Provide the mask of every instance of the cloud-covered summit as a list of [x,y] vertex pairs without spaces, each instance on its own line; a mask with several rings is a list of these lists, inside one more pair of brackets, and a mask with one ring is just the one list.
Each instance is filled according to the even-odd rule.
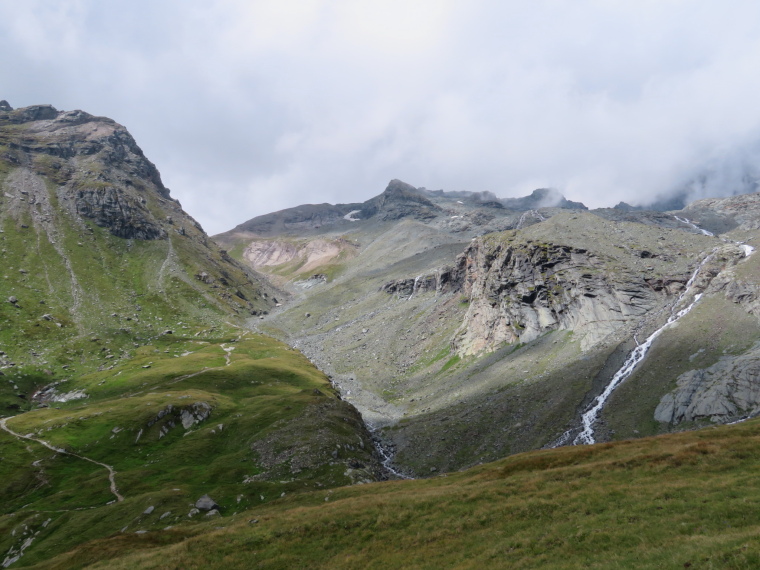
[[364,201],[381,191],[388,179],[399,178],[421,187],[493,192],[498,197],[523,197],[537,188],[555,187],[568,198],[595,207],[626,201],[634,205],[665,198],[683,190],[696,197],[753,188],[760,156],[760,107],[756,103],[760,88],[760,4],[743,0],[718,4],[708,1],[615,3],[587,0],[570,3],[430,0],[371,3],[284,0],[203,2],[195,0],[119,4],[82,0],[57,2],[0,0],[0,51],[14,56],[0,58],[1,96],[15,107],[44,103],[110,117],[127,126],[185,207],[214,234],[256,215],[303,203]]

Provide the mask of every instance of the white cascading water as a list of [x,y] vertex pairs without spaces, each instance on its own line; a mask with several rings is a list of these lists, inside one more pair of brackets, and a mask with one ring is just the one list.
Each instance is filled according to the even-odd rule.
[[420,279],[423,276],[419,275],[421,276],[417,276],[414,281],[412,292],[408,300],[411,300],[413,297],[417,289],[418,283]]
[[393,475],[400,478],[410,480],[414,478],[401,472],[394,468],[392,464],[394,453],[376,434],[379,433],[379,428],[367,423],[368,428],[373,437],[374,446],[381,459],[381,462],[384,468]]
[[701,228],[689,220],[685,218],[681,218],[674,215],[673,217],[678,221],[687,225],[699,231],[703,234],[709,236],[714,236],[714,234],[705,229]]
[[[581,416],[583,429],[573,440],[573,445],[588,444],[595,444],[594,431],[594,426],[602,409],[610,395],[618,385],[631,375],[636,365],[644,359],[653,342],[665,329],[685,315],[695,306],[702,296],[702,293],[696,295],[690,304],[680,311],[671,314],[667,322],[653,333],[641,345],[637,341],[637,346],[628,357],[623,365],[615,374],[603,392],[595,399],[592,407]],[[708,255],[698,266],[687,283],[686,287],[673,306],[674,311],[689,294],[696,278],[702,268],[712,255]],[[675,219],[690,226],[708,236],[714,236],[714,234],[701,228],[687,219],[674,216]],[[756,250],[753,246],[740,242],[733,242],[741,247],[746,258]],[[570,430],[562,435],[552,447],[563,445],[569,440]]]
[[[615,374],[603,392],[596,398],[592,407],[581,416],[583,430],[573,439],[573,445],[586,444],[592,444],[596,442],[594,436],[594,426],[603,407],[611,394],[617,386],[630,376],[637,364],[644,359],[653,342],[665,329],[685,315],[693,308],[702,296],[702,293],[696,295],[690,304],[680,311],[672,313],[666,323],[650,335],[643,343],[638,345],[630,354],[622,366]],[[673,306],[674,311],[689,294],[701,269],[712,255],[705,258],[695,270],[687,283],[686,287]]]

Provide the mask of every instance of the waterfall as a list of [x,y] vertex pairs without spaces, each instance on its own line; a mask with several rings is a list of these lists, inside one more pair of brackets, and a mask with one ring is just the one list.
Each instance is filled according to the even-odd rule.
[[[603,407],[611,394],[617,386],[630,376],[635,368],[645,357],[655,339],[668,327],[690,312],[703,295],[698,293],[687,307],[679,311],[673,312],[690,293],[692,289],[697,276],[702,268],[713,255],[708,255],[697,267],[687,283],[683,292],[673,305],[671,315],[665,324],[654,332],[642,343],[637,345],[628,356],[623,365],[615,374],[610,382],[601,394],[595,398],[593,406],[581,416],[583,428],[573,441],[573,445],[584,444],[592,444],[596,442],[594,435],[594,426]],[[567,432],[558,440],[557,445],[565,444],[569,438],[569,432]]]

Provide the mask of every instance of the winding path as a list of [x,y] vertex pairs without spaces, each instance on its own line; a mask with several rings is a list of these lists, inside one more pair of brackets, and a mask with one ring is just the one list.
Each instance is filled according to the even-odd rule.
[[119,492],[115,480],[116,471],[111,466],[77,454],[56,447],[43,440],[34,438],[30,436],[22,435],[10,429],[6,423],[10,418],[2,418],[0,421],[0,428],[16,438],[36,442],[57,453],[66,454],[103,467],[108,470],[109,475],[110,489],[111,493],[116,497],[116,500],[120,502],[125,499]]

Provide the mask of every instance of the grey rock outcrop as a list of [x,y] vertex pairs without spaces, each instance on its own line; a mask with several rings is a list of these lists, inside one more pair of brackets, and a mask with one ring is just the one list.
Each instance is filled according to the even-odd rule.
[[584,249],[552,244],[523,244],[487,246],[476,241],[459,259],[458,271],[464,284],[464,292],[471,300],[464,322],[454,340],[454,347],[462,356],[496,349],[501,343],[530,342],[546,331],[559,329],[572,330],[580,338],[583,350],[594,345],[629,321],[640,318],[657,306],[659,298],[681,289],[686,279],[680,278],[654,280],[633,272],[606,272],[603,259]]
[[194,507],[200,510],[207,511],[217,510],[221,508],[207,493],[197,500]]
[[414,278],[403,278],[387,282],[381,286],[381,290],[389,294],[395,295],[399,297],[409,297],[417,293],[421,293],[430,291],[434,291],[439,294],[441,293],[458,290],[462,285],[459,274],[454,267],[449,266],[445,266],[433,273],[421,275]]
[[151,240],[165,237],[166,233],[146,207],[138,200],[112,186],[107,186],[103,188],[89,188],[77,190],[75,196],[75,206],[78,214],[93,219],[98,226],[108,228],[111,233],[118,237],[129,239]]
[[179,407],[170,404],[157,413],[151,420],[147,422],[146,427],[150,428],[154,425],[160,423],[159,432],[159,439],[168,434],[170,430],[180,423],[186,430],[197,424],[206,420],[210,417],[212,409],[211,405],[205,402],[199,401],[187,406]]
[[654,420],[671,424],[708,419],[717,423],[723,423],[744,417],[757,415],[760,411],[760,345],[756,345],[752,350],[738,356],[725,356],[708,368],[689,371],[679,376],[677,380],[677,388],[663,397],[654,412]]
[[205,402],[196,402],[190,407],[182,410],[180,416],[181,423],[185,429],[189,429],[192,425],[207,420],[211,413],[211,406]]
[[399,180],[394,179],[388,185],[384,192],[378,196],[364,203],[361,208],[360,213],[361,218],[367,218],[376,216],[384,220],[395,220],[407,217],[412,217],[419,220],[428,220],[434,218],[442,212],[441,208],[433,203],[414,187]]

